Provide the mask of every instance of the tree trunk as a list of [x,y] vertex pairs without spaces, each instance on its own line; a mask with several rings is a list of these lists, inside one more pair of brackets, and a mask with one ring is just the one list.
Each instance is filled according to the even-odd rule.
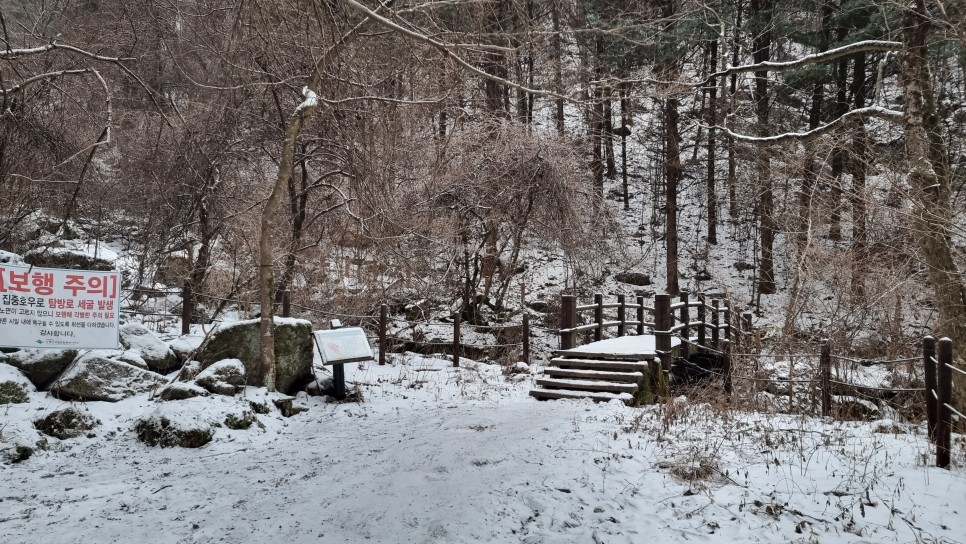
[[[288,187],[291,227],[291,238],[288,252],[285,256],[281,278],[277,286],[276,303],[281,303],[281,317],[291,317],[291,295],[290,288],[294,277],[297,260],[296,255],[301,245],[307,213],[309,174],[305,159],[299,161],[301,166],[300,185],[296,186],[294,174],[290,177]],[[307,154],[306,146],[302,145],[302,157]]]
[[[905,107],[903,120],[909,165],[909,182],[913,192],[915,221],[919,244],[934,291],[934,299],[939,311],[938,333],[952,339],[957,353],[956,364],[963,368],[963,351],[966,346],[966,293],[961,274],[954,261],[950,233],[952,222],[952,210],[950,204],[951,187],[948,166],[948,150],[941,131],[942,127],[936,105],[929,65],[927,39],[930,26],[930,17],[922,0],[916,0],[904,10],[902,30],[905,49],[900,60],[900,75]],[[966,399],[966,382],[957,375],[954,398]]]
[[682,176],[682,167],[680,159],[679,104],[677,98],[667,98],[665,102],[665,137],[666,153],[665,162],[666,184],[666,265],[667,284],[666,293],[673,295],[679,294],[678,261],[677,200],[678,186]]
[[[716,129],[714,128],[717,124],[717,83],[716,78],[711,78],[706,89],[709,96],[707,116],[708,127],[706,188],[708,229],[707,242],[712,245],[717,243],[717,215],[716,172]],[[718,38],[708,41],[710,71],[714,72],[717,68],[718,60]]]
[[[841,213],[843,186],[843,177],[847,155],[847,150],[842,146],[835,146],[832,151],[831,162],[831,173],[832,181],[830,191],[830,214],[829,239],[837,241],[842,239],[841,224]],[[847,74],[848,62],[846,58],[836,62],[836,99],[833,118],[840,118],[848,112],[847,96]],[[838,135],[842,136],[841,130]]]
[[[799,197],[799,218],[798,232],[796,237],[800,260],[802,265],[806,264],[803,259],[803,254],[810,234],[813,197],[814,190],[821,167],[813,152],[810,151],[802,178],[802,185]],[[821,114],[824,101],[825,87],[824,83],[820,81],[813,85],[809,115],[809,130],[813,130],[821,124],[822,120]],[[829,45],[831,28],[832,6],[830,0],[823,0],[821,4],[821,34],[819,46],[819,52],[827,52]]]
[[[594,101],[591,107],[590,141],[592,156],[591,169],[592,173],[593,191],[595,198],[603,198],[604,179],[603,136],[604,119],[603,92],[602,88],[597,84],[593,92]],[[597,55],[595,62],[595,72],[599,81],[602,70],[600,57],[603,52],[603,42],[599,39],[595,39],[595,48]]]
[[[555,92],[562,95],[563,91],[562,64],[562,50],[560,34],[560,9],[559,2],[553,1],[551,8],[551,15],[553,32],[552,35],[553,61],[553,82]],[[564,117],[564,100],[558,97],[554,99],[554,111],[555,127],[558,135],[562,136],[565,130]]]
[[[774,215],[773,185],[770,168],[770,151],[766,148],[758,151],[756,157],[756,169],[758,176],[759,189],[760,239],[760,251],[758,289],[759,294],[773,294],[776,290],[774,271],[773,254],[776,223]],[[771,22],[773,6],[773,0],[751,0],[752,17],[754,22],[753,57],[755,64],[770,60],[771,33]],[[768,82],[767,71],[755,72],[754,96],[758,136],[769,136],[769,117],[770,103],[768,93]]]
[[[852,243],[853,265],[851,284],[852,295],[860,300],[865,298],[864,282],[866,267],[866,257],[867,236],[866,232],[867,212],[865,192],[869,158],[868,139],[864,122],[856,122],[852,138],[853,157],[850,162],[850,169],[852,176],[852,222],[853,226]],[[854,104],[856,109],[865,107],[865,99],[868,88],[866,74],[866,53],[856,54],[854,62]]]
[[619,89],[622,126],[621,135],[621,152],[622,174],[623,196],[623,207],[625,211],[630,211],[629,198],[628,168],[627,153],[627,138],[629,134],[631,118],[631,113],[629,110],[629,102],[627,85],[622,84]]
[[274,319],[274,306],[273,302],[274,288],[272,227],[286,187],[293,173],[294,165],[294,155],[298,137],[305,120],[316,108],[315,104],[308,106],[303,102],[289,118],[285,134],[278,172],[272,191],[263,208],[260,225],[259,254],[260,332],[261,371],[263,383],[268,391],[272,392],[276,390],[276,371],[273,329]]
[[[737,220],[738,216],[737,187],[737,168],[736,143],[733,138],[728,139],[728,181],[729,203],[729,216],[733,222]],[[742,25],[742,0],[737,0],[735,8],[735,23],[733,32],[731,64],[737,67],[740,57],[740,37],[739,32]],[[732,74],[729,83],[729,114],[734,114],[735,98],[737,91],[737,74]]]
[[604,150],[606,165],[606,178],[611,179],[616,179],[616,165],[614,147],[614,138],[612,102],[611,97],[612,92],[610,88],[605,88],[603,92],[603,128]]

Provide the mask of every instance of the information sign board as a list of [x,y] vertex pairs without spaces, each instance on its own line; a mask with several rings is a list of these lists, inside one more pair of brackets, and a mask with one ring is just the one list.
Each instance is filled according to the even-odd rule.
[[370,360],[374,359],[371,348],[362,328],[356,327],[317,331],[314,332],[316,344],[323,359],[324,365],[330,365]]
[[113,349],[119,347],[119,311],[121,280],[118,271],[95,271],[55,269],[3,264],[0,268],[0,346],[9,347],[101,349]]

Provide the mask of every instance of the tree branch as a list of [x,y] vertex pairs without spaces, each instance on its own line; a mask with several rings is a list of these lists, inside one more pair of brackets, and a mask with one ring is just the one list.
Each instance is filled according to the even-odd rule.
[[561,95],[548,90],[531,88],[503,78],[487,73],[483,70],[474,66],[455,53],[456,46],[438,41],[423,34],[403,27],[371,10],[355,0],[345,0],[346,5],[364,14],[371,20],[402,35],[424,43],[440,51],[446,57],[451,59],[469,72],[484,78],[533,95],[557,98],[573,102],[578,102],[571,97]]
[[871,106],[850,111],[831,122],[808,131],[795,133],[783,133],[778,135],[765,137],[751,136],[733,132],[726,127],[717,126],[712,127],[723,131],[728,136],[736,140],[761,144],[776,144],[791,141],[807,141],[823,135],[841,127],[854,118],[861,118],[874,117],[897,123],[901,123],[903,119],[903,112],[875,106]]
[[902,50],[902,42],[875,40],[867,40],[850,44],[823,52],[810,55],[791,61],[784,62],[768,61],[752,64],[737,66],[729,66],[724,70],[712,74],[706,79],[693,86],[699,87],[707,85],[711,80],[717,77],[729,76],[735,74],[765,71],[784,72],[799,69],[814,64],[826,62],[861,52],[896,52]]
[[109,57],[95,54],[77,47],[53,41],[49,44],[42,46],[23,48],[0,50],[0,59],[5,60],[13,60],[20,57],[41,54],[56,50],[62,50],[69,51],[100,61],[116,63],[137,60],[133,58]]

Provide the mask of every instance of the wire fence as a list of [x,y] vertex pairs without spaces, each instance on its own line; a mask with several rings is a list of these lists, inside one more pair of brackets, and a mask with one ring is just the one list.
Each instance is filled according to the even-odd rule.
[[[966,417],[952,403],[952,374],[966,377],[966,372],[952,364],[952,342],[944,338],[937,343],[928,336],[923,341],[922,356],[887,359],[857,358],[832,354],[828,342],[824,345],[815,371],[815,353],[761,353],[739,348],[755,346],[750,314],[732,315],[729,304],[714,300],[709,305],[701,296],[695,303],[685,294],[678,303],[671,304],[667,295],[656,295],[653,308],[644,305],[642,296],[632,305],[621,296],[617,304],[604,304],[601,295],[595,296],[594,304],[578,306],[574,297],[564,297],[560,327],[531,326],[526,311],[519,323],[483,324],[463,323],[459,314],[453,314],[448,320],[410,319],[389,315],[387,304],[380,305],[379,312],[367,315],[352,314],[292,303],[291,308],[332,319],[346,320],[367,330],[366,337],[379,347],[379,364],[386,364],[386,354],[395,351],[413,351],[427,354],[440,353],[452,356],[453,366],[459,366],[461,357],[531,361],[530,342],[534,331],[546,336],[559,335],[562,350],[576,343],[578,331],[585,331],[596,340],[602,339],[606,328],[616,328],[618,336],[629,333],[643,334],[643,328],[648,325],[657,339],[659,355],[667,356],[666,371],[673,363],[697,375],[724,379],[726,391],[731,393],[735,382],[753,384],[752,391],[767,391],[774,386],[784,388],[791,404],[795,391],[812,391],[819,399],[812,404],[824,416],[833,416],[833,397],[838,396],[840,405],[848,397],[875,403],[902,396],[908,402],[920,395],[924,401],[930,439],[936,446],[936,465],[949,467],[953,416],[966,423]],[[852,382],[832,375],[832,360],[855,367],[891,367],[922,362],[924,386],[887,387]],[[816,372],[805,378],[794,376],[780,377],[734,372],[731,360],[740,358],[755,361],[755,369],[762,360],[790,361],[810,361],[797,368]],[[672,357],[671,337],[677,338],[687,351],[708,354],[725,361],[721,369],[701,367],[683,357]],[[183,317],[162,304],[162,309],[145,305],[121,310],[128,315],[150,316],[174,320]],[[243,307],[250,303],[236,299],[199,294],[202,298]],[[578,325],[579,310],[595,313],[589,323]],[[654,311],[654,323],[646,323],[641,312]],[[182,291],[155,291],[163,295],[180,295]],[[625,311],[635,310],[637,319],[628,320]],[[425,338],[430,334],[439,335],[445,333],[449,338]],[[492,342],[481,342],[481,334],[493,337]],[[463,332],[476,333],[471,339],[464,339]],[[696,319],[691,318],[690,309],[698,309]],[[605,310],[616,310],[609,317]],[[217,314],[209,321],[218,322]]]
[[[528,315],[524,314],[520,322],[514,323],[488,324],[466,323],[456,313],[449,320],[411,319],[389,315],[387,304],[380,305],[378,313],[366,315],[345,313],[291,302],[290,307],[304,314],[308,313],[321,317],[325,320],[338,319],[367,330],[366,337],[379,348],[379,364],[386,364],[386,353],[394,351],[413,351],[426,354],[440,352],[453,356],[454,366],[458,366],[460,357],[465,356],[476,358],[511,360],[516,358],[530,364],[530,340],[531,331]],[[159,318],[159,327],[186,318],[184,312],[177,313],[171,310],[179,306],[183,290],[143,290],[128,290],[128,300],[147,294],[146,298],[161,298],[165,300],[131,306],[121,311],[127,315]],[[194,298],[224,302],[214,316],[204,320],[211,323],[223,322],[216,317],[228,305],[240,308],[253,306],[252,301],[195,293]],[[451,339],[423,338],[431,334],[436,336],[452,334]],[[168,304],[168,296],[176,296],[180,301],[176,304]],[[480,335],[490,335],[495,341],[481,342]],[[463,334],[469,330],[477,334],[471,339],[466,339]],[[519,337],[519,341],[507,341],[507,337],[511,339]],[[390,323],[398,326],[390,330]],[[551,330],[540,327],[545,333]]]

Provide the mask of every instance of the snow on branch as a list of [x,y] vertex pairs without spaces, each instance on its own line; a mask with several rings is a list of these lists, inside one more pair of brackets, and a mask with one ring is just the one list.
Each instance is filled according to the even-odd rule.
[[874,117],[898,123],[903,120],[903,112],[884,108],[877,106],[871,106],[850,111],[829,123],[805,132],[788,132],[773,136],[761,137],[736,133],[725,127],[718,126],[714,127],[724,132],[730,137],[740,141],[761,144],[776,144],[794,140],[805,141],[815,138],[839,128],[854,118]]
[[135,60],[134,58],[110,57],[95,54],[80,48],[54,41],[49,44],[35,47],[0,50],[0,60],[13,60],[20,57],[41,54],[56,50],[64,50],[79,54],[95,60],[116,63]]
[[315,109],[318,105],[319,102],[317,94],[307,86],[302,88],[302,93],[305,99],[296,109],[295,111],[296,115],[304,110]]
[[93,72],[93,70],[88,68],[80,69],[63,70],[38,74],[34,75],[15,85],[9,88],[4,88],[0,87],[0,95],[9,95],[19,92],[36,83],[49,80],[55,79],[62,76],[84,74]]
[[773,61],[767,61],[759,63],[737,66],[729,66],[724,70],[712,74],[705,80],[695,86],[706,86],[713,78],[743,73],[770,71],[775,72],[783,72],[802,68],[809,65],[826,62],[861,52],[896,52],[902,49],[902,43],[896,41],[866,40],[806,56],[790,61],[781,62]]
[[384,17],[355,0],[345,0],[346,5],[360,12],[373,21],[388,29],[410,38],[420,41],[435,48],[468,71],[481,77],[536,96],[553,97],[573,102],[573,97],[564,96],[548,90],[531,88],[501,77],[490,74],[468,62],[454,52],[458,47],[453,44],[441,42],[419,32],[404,27]]

